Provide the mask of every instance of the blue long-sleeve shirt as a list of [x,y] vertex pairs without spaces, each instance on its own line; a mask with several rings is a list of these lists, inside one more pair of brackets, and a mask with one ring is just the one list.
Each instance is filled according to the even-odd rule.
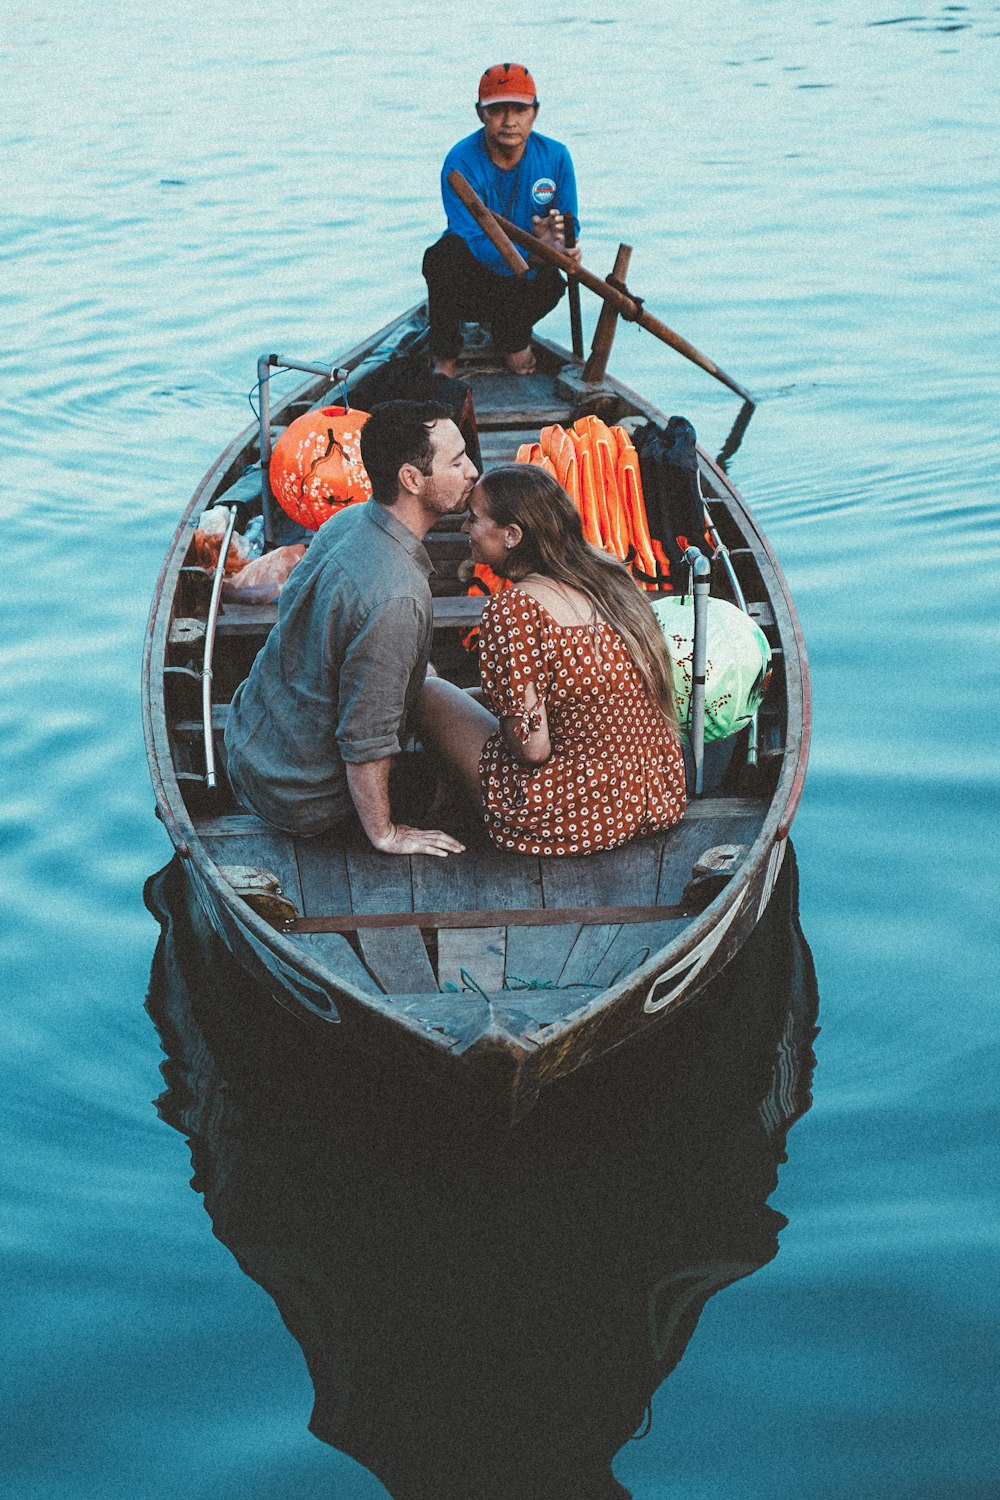
[[456,168],[490,209],[529,232],[533,232],[533,215],[544,215],[551,206],[577,220],[577,197],[574,170],[568,150],[562,144],[532,130],[519,163],[508,171],[498,167],[488,155],[482,128],[455,145],[447,155],[442,169],[441,186],[448,231],[463,238],[476,258],[491,271],[506,276],[514,275],[505,261],[448,184],[447,175]]

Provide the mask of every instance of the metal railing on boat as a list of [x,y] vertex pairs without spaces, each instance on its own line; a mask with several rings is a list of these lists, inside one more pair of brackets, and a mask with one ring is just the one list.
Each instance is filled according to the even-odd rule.
[[206,767],[205,782],[208,790],[215,790],[217,783],[217,775],[212,724],[212,690],[215,638],[226,565],[237,517],[237,508],[233,507],[221,507],[228,510],[229,516],[214,574],[205,631],[205,643],[201,675],[202,709]]
[[273,539],[273,510],[274,500],[270,485],[269,470],[272,451],[270,397],[269,383],[271,369],[294,370],[327,378],[331,384],[347,380],[351,371],[333,366],[288,359],[275,354],[260,356],[257,363],[257,387],[259,403],[259,442],[265,546],[269,546]]
[[[744,614],[750,614],[745,594],[734,569],[728,548],[723,543],[701,490],[700,473],[698,479],[698,489],[701,496],[707,529],[715,548],[714,557],[720,559],[727,576],[737,606]],[[759,714],[755,711],[750,721],[747,731],[746,765],[751,768],[756,767],[758,760],[759,734]]]

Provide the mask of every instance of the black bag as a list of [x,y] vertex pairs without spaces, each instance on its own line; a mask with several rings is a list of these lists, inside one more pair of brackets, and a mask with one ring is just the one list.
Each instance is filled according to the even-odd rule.
[[462,380],[431,371],[424,357],[404,354],[388,361],[379,374],[372,405],[388,400],[437,401],[449,408],[466,441],[468,453],[481,473],[482,465],[470,386]]
[[702,545],[705,531],[704,507],[699,487],[695,429],[685,417],[672,416],[664,429],[650,422],[633,434],[633,442],[638,454],[645,510],[651,536],[659,541],[670,564],[669,577],[650,578],[632,569],[642,581],[673,589],[686,586],[686,566],[683,561],[684,548],[689,544]]

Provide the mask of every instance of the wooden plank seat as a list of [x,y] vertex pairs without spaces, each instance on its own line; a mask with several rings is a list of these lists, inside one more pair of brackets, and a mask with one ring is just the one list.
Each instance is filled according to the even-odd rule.
[[[217,632],[219,636],[265,635],[277,620],[277,603],[261,604],[226,603],[218,619]],[[484,607],[485,595],[460,595],[434,597],[433,603],[435,630],[466,629],[477,621]],[[170,627],[170,645],[175,646],[187,646],[198,645],[204,641],[205,621],[199,618],[175,617]]]
[[522,444],[538,442],[539,428],[518,427],[520,428],[503,428],[492,431],[484,431],[480,433],[480,453],[484,466],[490,466],[502,463],[514,462],[519,448]]
[[[391,856],[374,851],[359,830],[298,840],[275,831],[248,812],[196,819],[197,829],[219,867],[257,866],[273,872],[300,915],[283,929],[292,940],[310,947],[349,983],[395,996],[439,993],[444,988],[518,996],[523,1012],[550,1021],[560,1005],[578,1005],[580,988],[605,988],[668,942],[691,919],[680,902],[694,863],[715,845],[753,842],[768,804],[758,799],[708,798],[692,804],[684,820],[672,830],[594,855],[562,859],[512,855],[481,840],[445,860],[428,856]],[[562,1002],[532,1000],[536,992],[557,993]]]
[[[219,636],[264,635],[277,620],[277,603],[266,604],[226,604],[219,617],[217,629]],[[478,594],[463,594],[435,597],[433,601],[435,630],[467,629],[479,620],[487,596]],[[170,644],[190,646],[204,642],[205,621],[178,616],[171,624]],[[750,602],[747,613],[764,629],[774,628],[775,622],[770,606],[765,602]]]

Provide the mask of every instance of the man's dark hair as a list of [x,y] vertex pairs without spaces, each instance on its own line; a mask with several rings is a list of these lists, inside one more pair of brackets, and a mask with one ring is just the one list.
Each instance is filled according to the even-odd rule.
[[452,419],[452,410],[437,401],[419,402],[403,400],[391,400],[375,406],[361,430],[360,446],[362,459],[372,484],[373,499],[390,507],[398,497],[398,474],[403,464],[411,464],[427,476],[431,471],[433,452],[431,430],[435,422]]

